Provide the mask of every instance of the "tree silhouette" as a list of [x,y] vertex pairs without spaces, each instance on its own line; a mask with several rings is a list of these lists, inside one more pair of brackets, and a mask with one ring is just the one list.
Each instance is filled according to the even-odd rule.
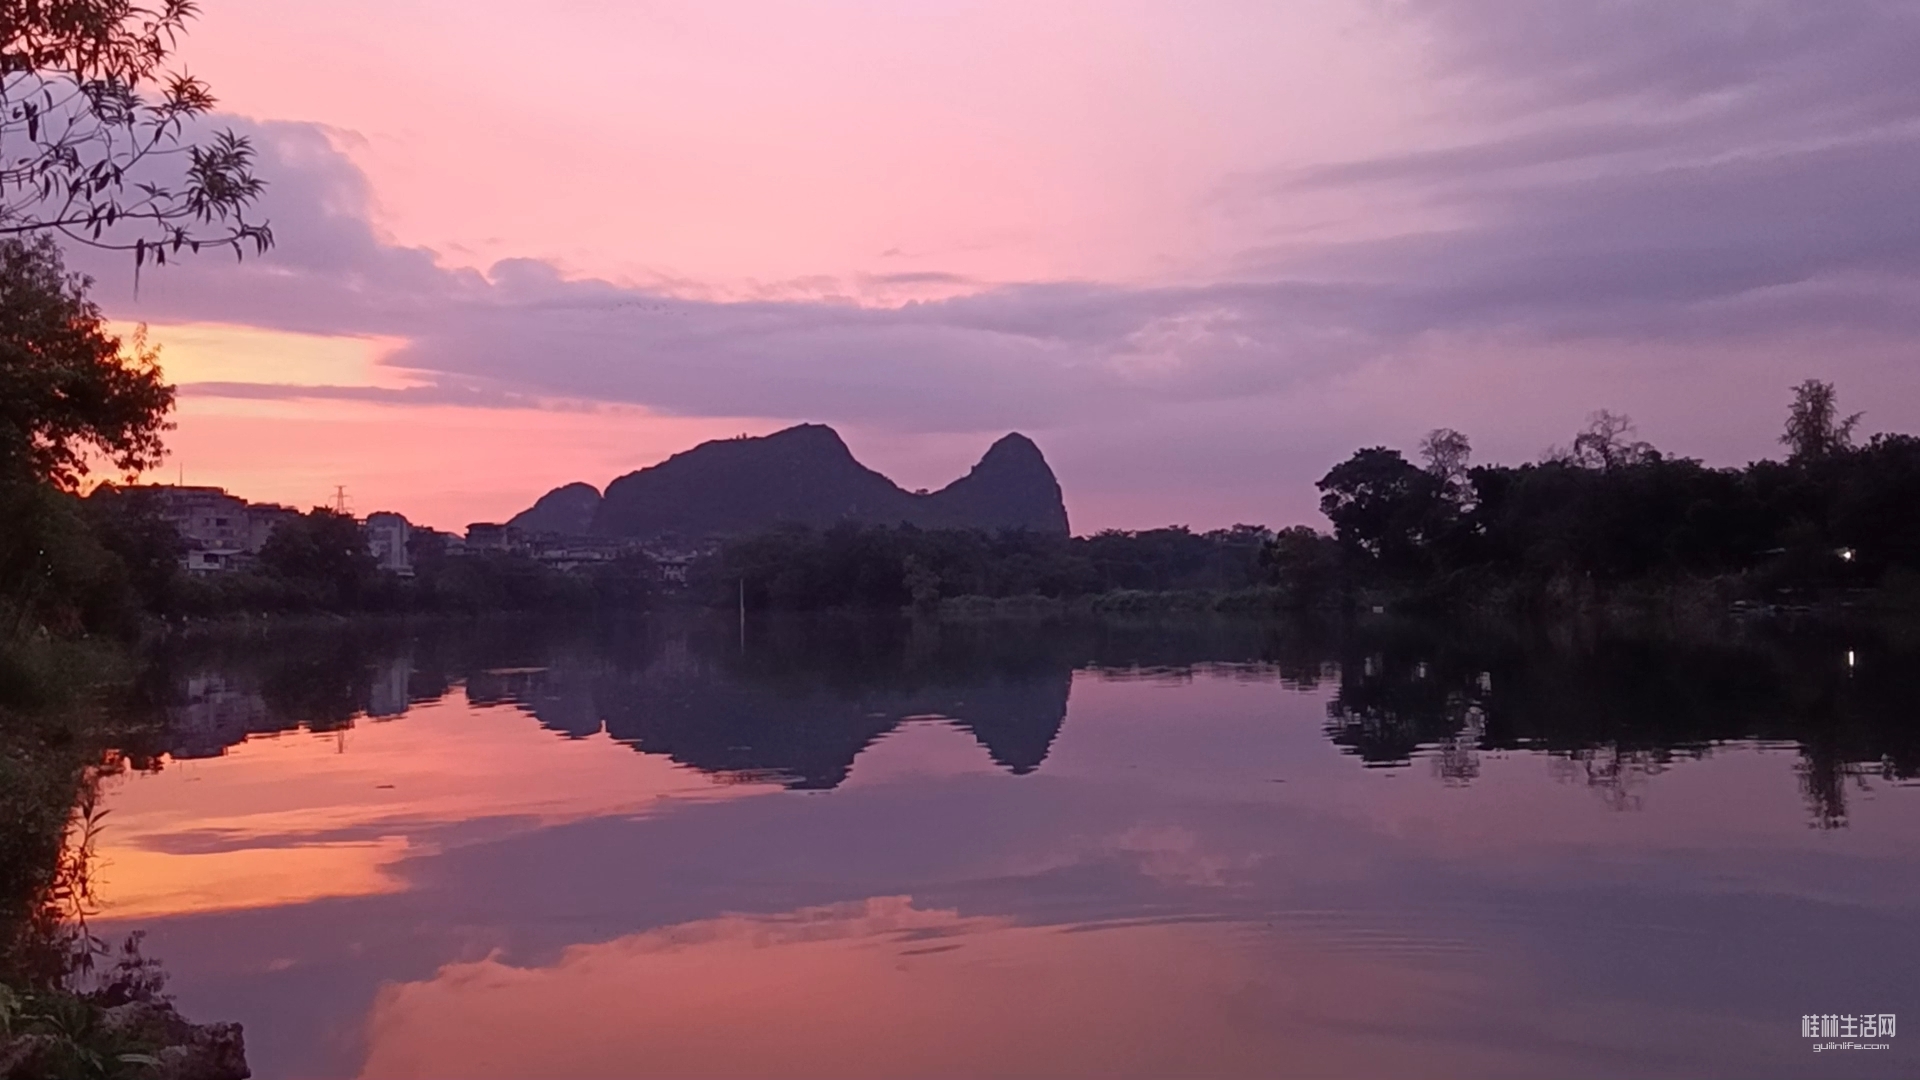
[[196,0],[162,0],[153,7],[124,0],[5,0],[0,3],[0,236],[55,232],[82,245],[133,252],[137,267],[211,244],[261,252],[273,243],[270,226],[247,215],[265,185],[252,172],[254,152],[248,140],[226,129],[199,143],[186,140],[185,123],[211,110],[216,100],[201,80],[165,69],[180,36],[197,12]]
[[57,246],[44,234],[34,240],[0,239],[0,483],[39,482],[70,490],[89,472],[90,458],[102,457],[123,472],[134,473],[158,463],[163,453],[161,438],[174,397],[156,365],[156,352],[137,336],[129,349],[107,330],[101,311],[87,296],[88,279],[66,275]]
[[1658,451],[1648,442],[1630,439],[1637,430],[1629,417],[1606,410],[1599,410],[1589,416],[1587,427],[1575,437],[1569,449],[1555,452],[1552,457],[1583,468],[1609,470],[1628,465],[1640,464],[1658,458]]
[[1465,479],[1471,457],[1471,446],[1467,435],[1450,428],[1436,428],[1421,439],[1419,451],[1429,473],[1446,483],[1456,483]]
[[1418,563],[1430,540],[1442,530],[1440,511],[1446,504],[1442,483],[1436,476],[1407,462],[1400,452],[1382,447],[1362,449],[1332,469],[1316,485],[1322,494],[1321,509],[1334,526],[1336,540],[1351,552],[1362,555],[1387,568],[1406,568]]
[[1842,420],[1837,417],[1837,394],[1832,383],[1809,378],[1794,388],[1794,400],[1780,442],[1790,449],[1790,460],[1803,463],[1831,457],[1852,449],[1854,431],[1863,413],[1854,413]]

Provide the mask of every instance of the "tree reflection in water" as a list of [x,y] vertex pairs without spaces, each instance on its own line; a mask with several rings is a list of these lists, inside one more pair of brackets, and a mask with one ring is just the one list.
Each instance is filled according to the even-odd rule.
[[1551,754],[1554,775],[1591,786],[1612,806],[1631,810],[1661,771],[1732,740],[1792,744],[1801,753],[1800,780],[1814,826],[1844,826],[1848,792],[1877,778],[1908,779],[1920,772],[1920,736],[1907,720],[1920,691],[1920,663],[1891,639],[1870,634],[1750,632],[1711,642],[1601,634],[1584,639],[1400,622],[1355,626],[1222,620],[1166,622],[933,623],[902,618],[832,617],[756,621],[743,642],[731,620],[693,618],[584,628],[509,622],[415,626],[383,624],[176,645],[153,670],[170,719],[169,751],[176,757],[213,756],[250,734],[303,728],[322,732],[390,718],[461,688],[472,703],[518,706],[555,732],[577,737],[602,732],[631,747],[719,776],[778,780],[793,788],[829,789],[844,781],[857,754],[909,718],[939,717],[972,735],[996,764],[1018,775],[1040,769],[1062,724],[1073,671],[1178,673],[1222,665],[1307,690],[1331,680],[1326,737],[1370,768],[1397,768],[1423,758],[1443,784],[1472,784],[1484,754],[1524,750]]
[[1594,787],[1612,807],[1634,809],[1648,781],[1679,761],[1706,756],[1719,744],[1738,741],[1793,744],[1803,757],[1798,769],[1813,824],[1824,829],[1845,825],[1847,790],[1864,788],[1872,777],[1904,781],[1920,773],[1920,735],[1911,723],[1912,703],[1920,699],[1920,663],[1893,641],[1871,634],[1744,635],[1714,643],[1608,636],[1572,643],[1415,626],[1375,635],[1359,634],[1343,641],[1340,684],[1328,707],[1328,737],[1371,767],[1397,767],[1427,755],[1444,781],[1467,784],[1478,774],[1480,753],[1528,749],[1552,754],[1556,775]]

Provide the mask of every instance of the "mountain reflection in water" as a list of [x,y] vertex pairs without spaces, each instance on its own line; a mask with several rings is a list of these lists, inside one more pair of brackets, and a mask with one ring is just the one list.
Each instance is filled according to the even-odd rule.
[[[257,1074],[279,1076],[1214,1074],[1218,1075],[1804,1075],[1809,1054],[1797,1037],[1802,1012],[1920,1009],[1898,960],[1920,948],[1919,663],[1881,637],[1759,636],[1692,644],[1607,638],[1558,642],[1396,625],[1344,630],[1262,622],[958,624],[846,618],[753,622],[687,620],[593,629],[504,622],[457,627],[360,626],[177,647],[155,671],[148,695],[168,718],[158,771],[111,781],[102,875],[109,916],[146,929],[189,1013],[244,1020]],[[1911,1069],[1912,1053],[1848,1061],[1849,1076]]]

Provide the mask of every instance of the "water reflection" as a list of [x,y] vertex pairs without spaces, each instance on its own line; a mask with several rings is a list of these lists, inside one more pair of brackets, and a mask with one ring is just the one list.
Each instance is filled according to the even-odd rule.
[[[101,877],[110,915],[148,927],[189,1013],[243,1019],[261,1076],[1150,1074],[1469,1075],[1803,1075],[1797,1016],[1811,1009],[1898,1012],[1912,985],[1898,959],[1920,949],[1920,798],[1914,797],[1913,657],[1880,638],[1541,642],[1401,626],[1352,629],[1266,624],[976,626],[851,619],[755,623],[743,647],[732,624],[696,620],[623,626],[379,626],[176,647],[147,688],[169,725],[159,771],[115,780]],[[1909,1055],[1847,1063],[1851,1076],[1912,1068]]]
[[1868,643],[1819,634],[1712,642],[1610,638],[1551,646],[1516,638],[1448,635],[1412,627],[1404,632],[1354,640],[1343,654],[1339,687],[1329,705],[1328,737],[1372,766],[1396,766],[1430,752],[1442,777],[1463,784],[1478,775],[1480,752],[1525,749],[1549,752],[1563,760],[1562,775],[1581,775],[1616,807],[1631,808],[1644,781],[1677,761],[1705,756],[1717,745],[1737,741],[1778,742],[1799,748],[1801,785],[1814,825],[1833,828],[1846,823],[1847,792],[1873,778],[1901,782],[1920,776],[1920,656],[1883,639]]
[[696,621],[595,633],[514,624],[429,630],[366,627],[183,648],[162,668],[174,759],[216,756],[250,736],[296,730],[327,732],[394,717],[460,690],[470,705],[523,708],[548,729],[576,738],[601,733],[626,746],[730,780],[777,781],[793,789],[830,789],[843,782],[860,752],[911,718],[938,718],[972,734],[992,761],[1018,776],[1040,768],[1060,731],[1074,670],[1176,676],[1227,668],[1308,691],[1329,683],[1327,738],[1371,767],[1402,767],[1424,757],[1446,783],[1471,783],[1486,752],[1533,750],[1558,756],[1561,776],[1582,777],[1617,807],[1631,808],[1639,785],[1677,761],[1703,756],[1723,742],[1759,741],[1794,745],[1811,822],[1825,828],[1845,825],[1848,793],[1871,780],[1904,781],[1920,776],[1920,653],[1884,640],[1805,635],[1711,642],[1609,638],[1554,646],[1527,638],[1409,625],[1336,633],[1325,627],[1223,623],[1179,628],[1077,624],[1023,628],[847,619],[770,621],[743,644],[728,626]]
[[774,780],[796,789],[831,789],[844,780],[857,754],[911,717],[937,717],[973,735],[992,760],[1017,775],[1039,767],[1064,718],[1073,662],[1068,656],[1032,652],[1002,636],[949,632],[944,648],[908,627],[886,626],[886,633],[818,634],[817,627],[775,623],[750,652],[729,651],[696,625],[581,640],[561,634],[517,639],[517,648],[453,634],[400,638],[368,632],[323,636],[237,652],[231,646],[184,650],[170,660],[173,683],[167,690],[174,758],[213,757],[250,736],[301,729],[323,733],[405,714],[411,705],[439,700],[458,685],[471,705],[524,708],[550,730],[577,738],[604,732],[622,745],[729,779]]
[[[1462,1016],[1460,1007],[1432,1009],[1433,999],[1473,995],[1474,979],[1442,963],[1415,969],[1227,923],[1153,921],[1054,928],[918,905],[910,897],[880,897],[788,912],[701,920],[567,950],[549,966],[519,967],[492,957],[444,967],[428,980],[386,986],[374,1006],[364,1077],[628,1076],[638,1062],[656,1076],[932,1076],[1409,1075],[1431,1064],[1430,1049],[1392,1029],[1433,1029]],[[1453,1054],[1453,1064],[1479,1075],[1518,1075],[1552,1060],[1527,1049],[1488,1044]],[[564,1041],[532,1044],[512,1034],[530,1021],[542,1031],[570,1033]]]

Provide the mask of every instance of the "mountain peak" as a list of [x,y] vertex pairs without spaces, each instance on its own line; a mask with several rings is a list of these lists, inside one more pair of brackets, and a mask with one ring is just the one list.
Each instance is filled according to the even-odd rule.
[[844,444],[836,429],[829,425],[810,422],[806,422],[781,429],[760,438],[769,439],[786,439],[795,440],[808,439],[825,441],[840,445]]
[[832,452],[852,458],[851,451],[837,431],[829,425],[814,423],[803,423],[771,433],[756,440],[751,438],[741,441],[748,442],[760,441],[769,445],[800,452]]
[[1019,432],[1010,432],[996,441],[990,446],[986,456],[992,456],[997,453],[1003,454],[1017,452],[1041,456],[1040,448],[1030,438]]
[[935,519],[967,522],[978,527],[1001,529],[1025,529],[1038,532],[1062,534],[1070,531],[1061,489],[1041,450],[1031,439],[1015,431],[995,441],[967,475],[926,498],[941,504]]
[[1045,458],[1040,449],[1031,439],[1018,432],[1012,432],[995,441],[981,458],[976,468],[989,465],[1002,466],[1031,467],[1037,463],[1039,467],[1046,468]]
[[825,424],[803,423],[765,435],[709,441],[610,482],[603,497],[583,483],[554,490],[519,518],[545,523],[564,508],[563,523],[571,525],[585,506],[592,532],[609,536],[699,538],[755,532],[785,523],[824,527],[843,522],[990,529],[1022,529],[1063,534],[1069,529],[1059,486],[1038,447],[1017,432],[995,441],[967,476],[930,495],[911,494],[857,460],[837,431]]
[[602,501],[600,490],[585,482],[574,482],[554,489],[545,494],[531,507],[512,518],[508,524],[528,533],[547,533],[565,535],[584,535],[590,531],[593,519]]

